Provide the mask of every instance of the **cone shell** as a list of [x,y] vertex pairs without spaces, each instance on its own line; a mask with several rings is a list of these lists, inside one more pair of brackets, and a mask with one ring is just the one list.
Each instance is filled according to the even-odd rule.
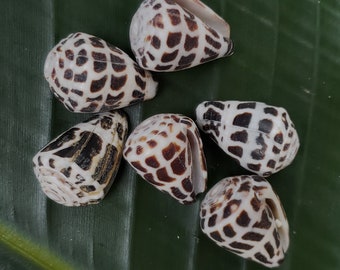
[[184,205],[194,201],[197,194],[203,192],[206,187],[207,170],[205,157],[203,152],[202,145],[198,130],[193,120],[185,116],[177,114],[157,114],[143,121],[131,134],[128,138],[124,150],[124,157],[135,170],[148,182],[158,189],[167,193]]
[[232,54],[233,46],[230,37],[230,32],[229,25],[211,9],[201,2],[197,0],[144,0],[132,19],[130,27],[130,43],[138,64],[142,67],[149,70],[162,72],[167,71],[173,71],[185,69],[222,57]]
[[269,183],[263,178],[259,176],[239,176],[237,177],[229,177],[221,180],[207,193],[201,205],[200,215],[201,219],[201,228],[204,233],[218,245],[244,258],[253,260],[268,267],[274,267],[278,266],[283,262],[285,254],[289,245],[289,227],[285,212],[278,197],[272,189]]
[[268,176],[283,169],[292,162],[296,155],[300,144],[297,132],[287,112],[284,108],[272,106],[259,102],[231,101],[207,101],[198,105],[196,109],[197,123],[200,128],[205,132],[229,155],[238,161],[243,168],[263,176]]
[[96,115],[87,121],[76,125],[63,133],[49,143],[34,156],[33,161],[35,174],[40,183],[42,190],[49,198],[58,203],[68,206],[78,206],[97,203],[104,198],[112,183],[118,170],[122,155],[123,147],[127,133],[127,120],[125,114],[119,111],[115,111]]
[[97,37],[80,32],[71,34],[66,38],[60,41],[49,53],[46,59],[44,69],[44,75],[50,86],[51,90],[58,100],[62,102],[67,109],[73,112],[85,113],[88,112],[103,112],[128,106],[144,100],[152,99],[156,94],[157,84],[153,79],[150,73],[140,68],[128,55],[118,48]]

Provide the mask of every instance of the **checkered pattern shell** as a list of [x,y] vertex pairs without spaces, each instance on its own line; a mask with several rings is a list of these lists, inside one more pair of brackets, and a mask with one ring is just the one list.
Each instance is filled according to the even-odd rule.
[[230,33],[229,25],[212,10],[200,1],[147,0],[142,3],[132,19],[130,27],[130,41],[132,50],[136,56],[136,60],[140,66],[146,69],[160,72],[175,71],[185,69],[196,66],[221,57],[231,55],[233,51],[233,44],[229,37]]
[[278,197],[272,189],[271,185],[261,176],[245,176],[229,177],[221,180],[208,192],[202,202],[200,214],[202,231],[218,245],[244,258],[253,260],[268,267],[274,267],[278,266],[283,262],[285,254],[289,245],[289,227],[285,212]]
[[192,203],[195,199],[196,195],[204,191],[206,187],[207,169],[201,141],[198,130],[193,120],[185,116],[177,114],[157,114],[145,120],[139,125],[135,129],[128,138],[123,153],[125,158],[137,172],[140,175],[148,182],[153,185],[158,189],[169,194],[181,203],[185,204]]
[[63,133],[49,143],[35,155],[33,159],[34,171],[44,193],[51,199],[60,204],[68,206],[78,206],[96,203],[102,200],[109,189],[113,181],[118,170],[122,155],[123,147],[127,134],[127,120],[125,114],[119,111],[115,111],[96,115],[86,121],[74,126]]
[[49,84],[51,90],[58,100],[62,102],[67,109],[73,112],[85,113],[102,112],[125,107],[146,100],[153,98],[156,94],[157,84],[153,79],[150,73],[139,67],[128,55],[118,48],[97,37],[87,34],[78,32],[71,34],[67,37],[59,42],[49,53],[46,59],[44,70],[45,77]]
[[287,112],[284,108],[268,105],[264,103],[258,102],[226,101],[207,101],[198,105],[196,109],[197,123],[201,130],[210,135],[213,140],[229,155],[238,161],[241,166],[262,176],[268,176],[286,167],[292,162],[296,155],[300,144],[296,129]]

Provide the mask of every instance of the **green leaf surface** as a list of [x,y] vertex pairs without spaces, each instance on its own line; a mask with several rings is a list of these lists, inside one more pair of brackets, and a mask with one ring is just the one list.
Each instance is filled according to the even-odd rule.
[[[199,201],[189,206],[180,205],[170,197],[160,192],[144,181],[124,161],[108,195],[100,204],[86,207],[70,208],[58,205],[44,196],[32,171],[32,158],[37,151],[58,134],[87,117],[87,115],[72,114],[53,98],[43,77],[43,64],[48,51],[62,38],[72,32],[81,31],[98,36],[122,49],[132,56],[128,37],[129,23],[140,2],[136,0],[115,1],[103,0],[92,1],[88,0],[2,0],[0,4],[0,92],[3,103],[0,107],[0,182],[0,269],[65,269],[69,267],[76,269],[104,269],[141,270],[148,269],[177,270],[264,269],[264,267],[240,258],[218,247],[201,232],[199,225],[199,202],[205,194],[199,196]],[[154,114],[166,112],[181,113],[193,118],[196,105],[205,100],[255,100],[286,108],[294,122],[300,136],[301,146],[298,154],[292,165],[268,178],[284,205],[290,224],[291,243],[285,261],[279,269],[321,269],[328,270],[340,268],[340,196],[340,89],[340,27],[340,0],[273,0],[269,1],[251,0],[205,0],[207,4],[230,23],[232,38],[235,44],[235,53],[232,57],[220,59],[185,71],[155,74],[159,84],[159,92],[155,99],[126,109],[132,129],[142,120]],[[247,173],[228,157],[206,136],[202,135],[208,166],[208,189],[224,177]]]

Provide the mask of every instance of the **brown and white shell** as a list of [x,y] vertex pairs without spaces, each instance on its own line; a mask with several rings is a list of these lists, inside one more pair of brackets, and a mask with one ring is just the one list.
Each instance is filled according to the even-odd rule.
[[252,175],[254,176],[241,176],[224,178],[215,185],[206,195],[201,205],[200,218],[201,216],[201,228],[204,233],[218,245],[244,258],[253,260],[268,267],[277,267],[283,262],[285,254],[289,245],[289,227],[285,212],[278,197],[273,190],[270,184],[263,177]]
[[242,167],[262,176],[268,176],[281,170],[291,164],[296,155],[300,145],[298,135],[294,125],[287,112],[284,108],[268,105],[262,102],[246,101],[205,101],[198,105],[196,109],[197,123],[200,129],[206,133],[229,155],[238,161]]
[[63,133],[49,143],[35,155],[33,159],[34,171],[43,191],[49,198],[58,203],[68,206],[78,206],[97,203],[100,202],[108,191],[117,173],[122,156],[123,147],[127,134],[128,125],[126,115],[119,111],[107,112],[94,116],[88,120],[74,126]]
[[203,192],[206,187],[207,172],[206,163],[199,132],[193,120],[185,116],[177,114],[158,114],[147,119],[138,125],[128,138],[123,153],[124,157],[140,176],[158,189],[169,194],[181,203],[186,204],[193,202],[197,194]]
[[151,99],[156,95],[157,83],[153,79],[151,73],[140,68],[128,55],[118,48],[97,37],[79,32],[74,33],[63,39],[50,51],[45,61],[44,72],[45,77],[49,84],[51,90],[58,100],[62,102],[67,109],[73,112],[85,113],[102,112],[125,107],[146,100]]
[[138,64],[145,69],[160,72],[182,70],[225,56],[231,55],[233,51],[233,44],[230,38],[230,28],[228,24],[210,8],[198,0],[144,0],[132,19],[130,27],[130,43]]

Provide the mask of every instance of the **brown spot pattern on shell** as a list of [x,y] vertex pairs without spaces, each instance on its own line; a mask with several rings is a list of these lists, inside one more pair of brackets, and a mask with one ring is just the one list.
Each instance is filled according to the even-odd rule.
[[135,54],[136,60],[140,66],[146,69],[159,72],[174,71],[185,69],[222,57],[233,54],[233,44],[230,38],[230,32],[229,25],[211,9],[200,1],[184,0],[171,0],[167,1],[157,0],[144,0],[132,19],[130,27],[130,41],[132,50]]
[[292,162],[296,155],[300,145],[299,138],[293,122],[284,108],[272,106],[261,102],[247,101],[205,101],[198,105],[196,109],[197,123],[200,129],[211,136],[216,143],[229,155],[238,161],[242,167],[259,175],[266,177],[285,168]]
[[68,206],[78,206],[97,203],[101,201],[110,188],[113,181],[118,170],[122,155],[123,147],[127,134],[127,118],[121,111],[115,111],[96,115],[85,121],[76,125],[64,132],[41,149],[33,158],[34,172],[40,184],[43,191],[49,198],[58,203]]
[[58,100],[63,103],[66,108],[72,112],[87,113],[102,112],[121,108],[146,100],[151,99],[156,95],[157,83],[153,79],[151,73],[140,68],[128,55],[118,48],[97,37],[83,33],[73,33],[58,43],[49,53],[46,59],[44,69],[44,75],[50,86],[51,90]]
[[182,204],[187,204],[193,202],[197,194],[203,192],[206,187],[207,170],[205,157],[203,152],[202,145],[198,130],[193,120],[185,116],[177,114],[158,114],[147,119],[138,125],[128,138],[123,153],[124,157],[137,172],[141,177],[161,191],[168,193]]
[[200,211],[201,223],[201,228],[204,233],[218,245],[244,258],[253,260],[268,267],[274,267],[278,266],[283,262],[285,254],[289,245],[289,227],[285,212],[278,197],[272,189],[271,185],[263,178],[259,176],[238,176],[225,178],[218,182],[206,195],[202,202]]

